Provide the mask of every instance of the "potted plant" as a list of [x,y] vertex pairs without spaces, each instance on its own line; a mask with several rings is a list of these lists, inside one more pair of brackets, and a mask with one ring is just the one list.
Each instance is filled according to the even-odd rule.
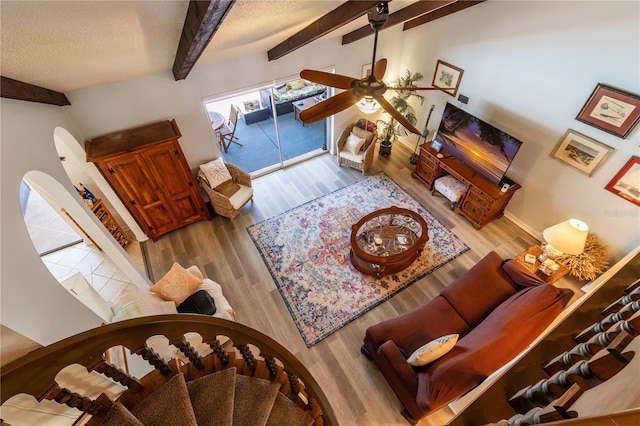
[[[389,116],[388,120],[382,119],[377,120],[378,125],[382,126],[381,137],[381,142],[379,154],[386,156],[390,155],[392,144],[398,136],[403,136],[409,133],[405,127],[403,126],[385,111],[383,112]],[[424,97],[415,91],[409,90],[395,91],[395,95],[389,101],[414,127],[417,122],[414,109],[409,102],[412,97],[420,99],[421,105],[424,101]],[[419,72],[413,73],[407,69],[404,74],[396,79],[394,83],[396,87],[418,87],[415,83],[423,79],[423,75]]]

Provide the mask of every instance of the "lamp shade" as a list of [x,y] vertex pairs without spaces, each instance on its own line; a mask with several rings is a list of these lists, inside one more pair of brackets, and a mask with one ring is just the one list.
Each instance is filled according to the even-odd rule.
[[378,111],[381,107],[379,103],[371,96],[364,96],[360,101],[355,104],[363,113],[370,114]]
[[544,229],[543,236],[547,243],[563,253],[573,255],[577,255],[583,252],[588,234],[588,226],[584,222],[577,219],[571,219]]

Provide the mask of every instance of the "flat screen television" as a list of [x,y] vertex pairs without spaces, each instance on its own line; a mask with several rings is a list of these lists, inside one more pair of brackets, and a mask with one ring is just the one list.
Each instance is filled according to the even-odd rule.
[[520,147],[522,142],[499,129],[447,102],[438,131],[435,136],[434,140],[439,142],[444,150],[470,167],[493,183],[499,185]]

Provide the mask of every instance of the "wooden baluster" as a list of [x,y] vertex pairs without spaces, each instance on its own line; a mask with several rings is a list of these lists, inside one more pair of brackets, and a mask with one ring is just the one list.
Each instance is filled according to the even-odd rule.
[[561,397],[551,403],[548,407],[552,407],[555,411],[559,413],[563,419],[567,419],[576,417],[575,412],[570,412],[569,409],[585,391],[577,384],[573,384]]
[[640,287],[638,287],[628,293],[612,303],[601,311],[601,316],[606,316],[619,311],[621,309],[630,303],[640,300]]
[[[559,355],[542,368],[550,376],[560,371],[569,368],[574,364],[584,359],[588,359],[596,353],[610,345],[621,332],[625,331],[633,336],[640,336],[640,313],[636,312],[626,320],[618,322],[612,327],[606,331],[594,335],[589,341],[576,345],[572,350]],[[634,304],[639,302],[633,302]]]
[[228,365],[230,360],[229,355],[224,349],[217,338],[212,343],[208,341],[207,342],[222,365]]
[[[629,302],[625,305],[617,312],[610,314],[598,323],[592,325],[577,335],[573,340],[580,343],[587,341],[596,334],[607,330],[618,322],[622,320],[628,319],[633,316],[636,312],[640,311],[640,304],[635,303],[635,300]],[[635,290],[640,294],[640,288]]]
[[277,365],[274,357],[270,356],[263,356],[269,372],[269,376],[273,379],[277,376]]
[[75,408],[83,412],[93,415],[97,414],[108,408],[99,402],[80,395],[65,388],[62,388],[55,384],[44,394],[43,399],[52,400],[60,404],[68,405],[68,407]]
[[96,363],[95,365],[90,367],[89,369],[105,375],[106,376],[128,388],[134,392],[137,392],[144,388],[144,385],[136,378],[125,372],[114,365],[106,362],[106,357],[103,355],[101,360]]
[[190,360],[191,364],[195,366],[198,370],[202,370],[205,368],[200,355],[195,349],[187,340],[184,335],[181,340],[174,342],[170,342],[173,344]]
[[618,335],[611,344],[607,346],[606,350],[613,356],[625,364],[627,364],[630,360],[623,356],[622,352],[627,346],[635,337],[631,334],[625,331],[624,331]]
[[508,402],[515,411],[519,413],[524,413],[535,407],[544,407],[552,401],[562,396],[571,385],[563,371],[558,373],[550,378],[541,380],[535,384],[522,389],[510,398]]
[[297,376],[292,374],[285,370],[285,374],[286,373],[289,380],[290,387],[292,396],[293,395],[297,395],[300,391],[300,387],[299,380]]
[[238,345],[239,351],[245,361],[246,365],[250,370],[252,374],[255,373],[257,366],[256,360],[249,346],[245,344],[243,345]]
[[640,288],[640,278],[633,283],[628,286],[624,291],[624,292],[628,294],[635,290],[635,289]]
[[170,376],[173,372],[165,360],[161,357],[151,348],[145,343],[144,347],[140,349],[137,353],[138,355],[142,356],[143,359],[147,361],[164,376]]
[[581,361],[567,371],[568,379],[570,382],[579,384],[583,390],[587,390],[609,379],[619,372],[628,363],[611,354],[606,350],[602,350],[588,361]]

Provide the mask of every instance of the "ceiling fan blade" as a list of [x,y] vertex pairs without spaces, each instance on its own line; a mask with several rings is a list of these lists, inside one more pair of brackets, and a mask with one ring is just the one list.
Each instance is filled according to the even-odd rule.
[[386,70],[387,64],[387,59],[383,58],[377,61],[376,61],[374,69],[374,75],[378,80],[382,80],[384,76]]
[[312,123],[333,115],[353,105],[361,99],[350,90],[336,95],[314,105],[300,113],[300,119],[305,123]]
[[395,87],[387,86],[388,91],[389,90],[394,90],[399,91],[404,90],[408,91],[413,90],[443,90],[445,91],[450,90],[454,90],[452,89],[446,89],[435,87]]
[[344,89],[351,89],[352,85],[351,84],[352,82],[358,80],[351,77],[337,74],[314,70],[305,69],[300,72],[300,77],[304,79],[309,80],[321,84],[330,86],[335,88]]
[[387,112],[404,127],[411,132],[415,134],[421,135],[422,133],[413,125],[399,112],[394,108],[392,104],[387,101],[383,96],[379,95],[374,97]]

